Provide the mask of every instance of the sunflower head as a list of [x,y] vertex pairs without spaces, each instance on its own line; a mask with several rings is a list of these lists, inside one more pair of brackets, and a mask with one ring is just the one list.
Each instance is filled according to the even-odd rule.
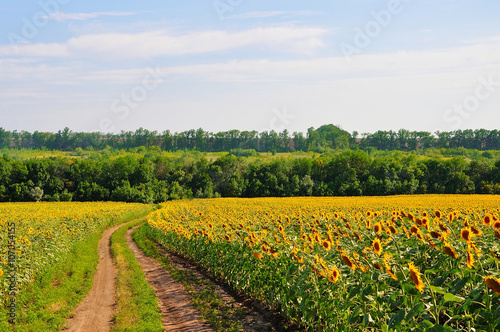
[[424,284],[422,281],[421,276],[419,271],[415,266],[413,262],[411,262],[407,265],[409,265],[410,275],[410,277],[414,283],[419,292],[423,292]]
[[500,230],[500,220],[498,220],[493,223],[493,228],[496,230]]
[[253,252],[253,254],[256,258],[261,259],[265,256],[263,255],[262,254]]
[[330,272],[328,276],[328,280],[333,283],[337,283],[339,279],[340,276],[339,271],[337,268],[338,267],[333,267]]
[[435,239],[437,239],[441,238],[441,233],[440,233],[436,231],[431,231],[430,234],[431,237]]
[[492,278],[493,277],[484,277],[484,280],[487,286],[496,293],[499,294],[500,294],[500,280]]
[[331,247],[331,242],[328,240],[326,240],[322,242],[322,244],[323,248],[327,251],[330,251]]
[[471,241],[471,237],[472,237],[471,231],[467,228],[463,228],[460,233],[461,238],[464,240],[468,242]]
[[342,259],[345,264],[354,271],[356,268],[356,266],[351,260],[345,253],[342,253],[341,256]]
[[379,238],[375,238],[372,245],[376,254],[381,255],[382,251],[382,246]]
[[493,217],[489,214],[488,214],[483,217],[483,222],[486,226],[490,226],[493,219]]
[[468,249],[467,254],[467,264],[468,268],[472,269],[475,262],[473,255],[471,251],[471,250]]
[[447,244],[443,247],[443,251],[449,256],[453,258],[457,259],[459,258],[457,254],[454,249],[454,248]]

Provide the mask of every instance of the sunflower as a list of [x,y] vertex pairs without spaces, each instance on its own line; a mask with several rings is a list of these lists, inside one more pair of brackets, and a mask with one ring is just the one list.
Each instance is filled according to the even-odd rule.
[[0,270],[0,277],[4,274],[3,270]]
[[323,248],[327,251],[330,251],[331,247],[331,242],[328,240],[326,240],[322,242],[322,244]]
[[446,226],[444,224],[440,223],[439,222],[439,227],[441,231],[448,233],[450,233],[450,232]]
[[472,237],[471,231],[467,228],[463,228],[460,233],[461,238],[466,241],[469,242],[471,241],[471,237]]
[[473,255],[470,249],[468,247],[467,256],[467,266],[471,269],[472,269],[475,262]]
[[303,264],[304,262],[303,258],[300,257],[295,254],[292,254],[294,259],[298,261],[298,263]]
[[382,270],[382,266],[378,263],[374,263],[373,266],[375,268],[379,270]]
[[416,267],[415,266],[413,262],[411,262],[407,265],[409,265],[410,275],[410,277],[414,283],[417,289],[421,292],[422,292],[424,287],[424,283],[422,281],[420,273]]
[[334,266],[331,270],[328,276],[328,280],[333,283],[337,283],[339,279],[340,276],[339,271],[337,268],[337,267]]
[[390,224],[389,229],[390,233],[396,235],[397,233],[397,231],[395,227],[391,225]]
[[492,278],[493,277],[484,277],[484,280],[487,286],[496,293],[499,294],[500,294],[500,280]]
[[440,233],[436,231],[431,231],[430,234],[431,237],[435,239],[437,239],[441,238],[441,233]]
[[444,248],[443,246],[443,251],[449,256],[453,258],[458,259],[458,256],[453,247],[452,248],[449,244],[445,244]]
[[492,215],[488,214],[483,217],[483,222],[486,226],[490,226],[491,223],[493,219]]
[[363,241],[361,237],[357,232],[353,232],[353,234],[356,238],[358,241],[362,242]]
[[311,269],[321,276],[324,277],[326,277],[326,274],[323,272],[319,270],[314,266],[311,266]]
[[436,217],[439,219],[441,218],[442,214],[443,213],[439,210],[437,210],[434,212]]
[[500,230],[500,220],[498,220],[493,223],[493,228],[496,230]]
[[397,276],[393,273],[392,274],[391,268],[388,262],[388,259],[393,256],[391,256],[386,253],[384,255],[383,262],[386,269],[386,272],[396,281],[398,280]]
[[341,257],[344,263],[350,268],[354,271],[356,270],[356,266],[347,255],[346,255],[344,251],[341,255]]
[[403,231],[407,237],[409,240],[410,238],[410,233],[409,235],[408,231],[404,225],[403,227]]
[[380,234],[382,230],[382,226],[380,222],[374,224],[374,228],[373,228],[375,232],[375,233]]
[[256,258],[261,259],[265,256],[263,255],[262,254],[253,252],[253,254]]
[[495,235],[500,241],[500,232],[496,230],[495,231]]
[[375,238],[372,245],[376,254],[381,255],[382,251],[382,246],[379,238]]
[[418,234],[420,231],[418,227],[414,225],[410,228],[410,233],[414,235]]

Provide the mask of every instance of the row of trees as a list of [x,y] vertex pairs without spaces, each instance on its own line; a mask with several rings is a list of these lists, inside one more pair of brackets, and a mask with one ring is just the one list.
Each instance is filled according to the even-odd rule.
[[380,150],[395,150],[410,151],[426,148],[464,148],[482,150],[500,150],[500,131],[480,129],[476,130],[460,130],[449,132],[437,132],[433,134],[422,131],[410,131],[402,129],[398,131],[378,131],[372,134],[362,134],[360,138],[357,132],[350,133],[334,125],[324,125],[317,129],[309,128],[306,134],[299,132],[291,133],[286,129],[279,133],[274,131],[264,132],[235,130],[213,133],[202,129],[173,133],[168,130],[161,133],[140,128],[134,132],[129,131],[118,134],[112,134],[72,132],[68,127],[55,133],[18,131],[6,131],[0,127],[0,148],[29,148],[59,150],[74,150],[78,148],[87,149],[103,149],[107,146],[120,149],[125,149],[143,146],[147,147],[156,146],[169,151],[189,149],[207,152],[228,151],[232,149],[253,149],[259,152],[273,152],[308,151],[323,152],[329,149],[376,148]]
[[280,158],[270,159],[238,157],[230,154],[210,162],[205,157],[195,158],[195,154],[187,154],[188,157],[166,158],[160,154],[137,157],[129,155],[113,159],[106,157],[91,159],[48,158],[17,161],[6,157],[0,158],[0,201],[72,200],[83,201],[109,200],[150,203],[182,198],[204,197],[320,196],[338,195],[343,196],[440,193],[500,193],[500,161],[494,163],[486,158],[469,162],[461,158],[447,159],[419,158],[396,151],[386,156],[373,158],[364,152],[348,150],[337,154],[325,155],[319,158]]

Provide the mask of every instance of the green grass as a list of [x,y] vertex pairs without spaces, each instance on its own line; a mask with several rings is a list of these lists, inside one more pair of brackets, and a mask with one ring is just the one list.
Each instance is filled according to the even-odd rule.
[[[104,227],[101,232],[96,233],[83,242],[76,243],[64,258],[47,265],[43,272],[36,276],[34,281],[20,290],[17,295],[17,317],[15,331],[32,331],[36,332],[53,331],[59,331],[65,326],[67,318],[71,316],[72,311],[85,297],[93,285],[93,279],[99,259],[98,244],[104,230]],[[0,313],[0,331],[14,331],[14,328],[7,320],[7,309],[2,309]],[[141,213],[130,214],[110,221],[106,227],[132,220],[145,214],[146,210]]]
[[141,268],[134,255],[126,243],[125,234],[129,229],[145,221],[141,220],[122,227],[115,232],[111,239],[111,247],[118,273],[116,285],[117,293],[117,310],[113,318],[114,324],[111,331],[163,331],[162,318],[157,299],[153,291],[146,281],[144,273]]
[[240,309],[230,307],[226,305],[217,292],[213,283],[206,279],[201,279],[189,271],[183,271],[176,268],[167,256],[162,255],[156,244],[147,236],[150,226],[146,224],[138,228],[133,234],[133,239],[141,250],[148,256],[153,258],[163,266],[171,275],[174,280],[182,284],[188,293],[193,304],[200,312],[203,318],[207,320],[211,326],[216,331],[240,331],[244,328],[241,323],[242,313]]

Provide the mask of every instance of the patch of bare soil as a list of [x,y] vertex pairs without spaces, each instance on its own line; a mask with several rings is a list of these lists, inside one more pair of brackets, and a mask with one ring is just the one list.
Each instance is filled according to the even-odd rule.
[[202,319],[199,313],[194,307],[190,301],[189,296],[182,285],[174,281],[168,272],[157,262],[152,258],[145,256],[135,243],[132,238],[131,234],[136,227],[129,230],[126,234],[126,242],[141,266],[146,276],[146,280],[153,289],[158,299],[162,315],[163,324],[165,331],[189,331],[204,332],[213,331],[210,327],[202,323]]

